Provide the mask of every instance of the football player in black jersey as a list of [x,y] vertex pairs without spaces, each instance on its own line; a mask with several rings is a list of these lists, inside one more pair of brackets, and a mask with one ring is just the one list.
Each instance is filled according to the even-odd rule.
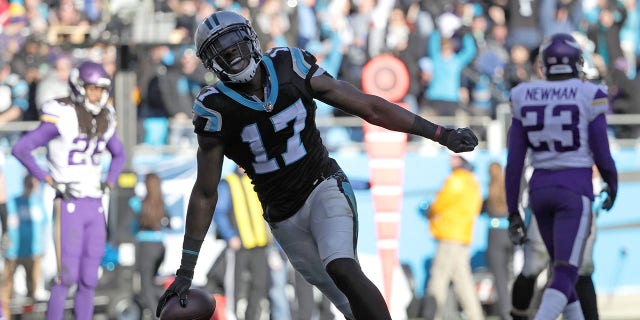
[[262,55],[257,36],[247,19],[231,11],[218,11],[202,21],[195,34],[197,54],[207,68],[215,72],[221,81],[203,88],[193,105],[195,131],[198,137],[197,176],[188,204],[181,264],[175,280],[160,299],[157,310],[158,316],[169,297],[176,294],[184,307],[188,302],[186,294],[190,287],[199,251],[212,218],[217,199],[217,186],[220,180],[224,155],[243,168],[252,180],[263,207],[264,217],[295,268],[312,284],[318,287],[348,319],[391,319],[388,309],[380,290],[364,275],[356,256],[357,224],[356,200],[348,180],[336,162],[330,158],[315,123],[315,98],[376,125],[392,130],[414,134],[436,141],[455,152],[472,151],[479,141],[469,128],[450,129],[434,124],[380,97],[363,93],[349,83],[335,79],[316,64],[316,58],[304,50],[286,47],[274,48]]

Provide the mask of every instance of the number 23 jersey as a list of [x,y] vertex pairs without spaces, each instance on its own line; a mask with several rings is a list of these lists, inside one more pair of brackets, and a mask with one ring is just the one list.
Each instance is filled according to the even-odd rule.
[[329,158],[328,153],[322,142],[315,123],[315,105],[309,83],[310,78],[325,72],[317,66],[315,57],[301,49],[281,47],[269,50],[262,58],[260,63],[266,72],[268,80],[265,101],[259,101],[243,95],[228,87],[222,82],[203,88],[193,107],[195,132],[199,135],[220,137],[224,143],[225,155],[246,170],[254,185],[262,204],[276,215],[278,220],[283,219],[297,211],[302,205],[314,187],[314,181],[320,177],[335,172],[337,164]]
[[571,168],[590,168],[593,164],[592,152],[589,146],[588,127],[590,122],[599,115],[608,111],[608,102],[607,95],[603,87],[596,84],[578,79],[570,79],[561,81],[537,81],[521,84],[512,89],[510,98],[512,107],[511,112],[513,118],[521,121],[528,148],[532,151],[531,158],[533,167],[537,169],[548,169],[553,170]]

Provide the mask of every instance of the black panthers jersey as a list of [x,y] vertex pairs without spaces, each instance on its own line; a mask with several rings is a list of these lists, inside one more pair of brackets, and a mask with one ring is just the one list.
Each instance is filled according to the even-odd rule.
[[267,51],[260,62],[267,72],[269,81],[265,101],[258,101],[234,91],[222,82],[204,88],[196,99],[193,106],[195,131],[198,135],[219,137],[224,141],[225,155],[246,170],[265,209],[265,218],[269,221],[278,221],[288,218],[300,208],[313,189],[317,179],[330,175],[339,169],[337,165],[328,155],[315,123],[315,115],[316,107],[309,84],[311,77],[325,72],[317,66],[315,57],[302,49],[281,47]]

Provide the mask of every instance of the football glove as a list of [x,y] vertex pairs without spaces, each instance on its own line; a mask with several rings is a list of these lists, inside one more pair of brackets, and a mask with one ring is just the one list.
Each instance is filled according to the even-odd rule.
[[156,316],[159,317],[164,307],[169,299],[173,295],[177,295],[179,299],[179,302],[182,307],[186,307],[188,303],[187,294],[190,288],[192,281],[193,275],[193,271],[190,272],[179,269],[173,282],[166,290],[159,300],[156,311]]
[[616,197],[616,193],[611,191],[611,189],[607,186],[606,186],[601,193],[604,193],[605,198],[601,206],[602,210],[609,211],[612,207],[615,201]]
[[100,188],[103,194],[104,195],[108,195],[110,193],[111,189],[109,183],[105,182],[101,182]]
[[459,128],[455,129],[447,128],[442,128],[443,131],[438,138],[439,143],[455,153],[473,151],[478,144],[478,139],[470,128]]
[[526,228],[522,218],[519,213],[513,213],[515,214],[510,214],[508,218],[509,222],[508,230],[510,239],[514,245],[519,245],[523,244],[526,240]]
[[59,195],[66,201],[80,197],[80,191],[77,187],[78,182],[71,182],[63,183],[54,181],[52,187],[56,190],[56,194]]

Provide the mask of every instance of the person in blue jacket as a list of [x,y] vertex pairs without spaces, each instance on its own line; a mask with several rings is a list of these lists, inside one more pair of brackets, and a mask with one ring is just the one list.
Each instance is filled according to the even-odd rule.
[[14,282],[14,274],[17,267],[21,265],[26,269],[27,297],[35,302],[35,293],[41,278],[41,259],[45,252],[45,244],[47,240],[52,240],[47,234],[51,236],[49,224],[50,220],[44,205],[44,201],[39,182],[36,178],[30,175],[25,175],[23,182],[23,193],[7,202],[7,221],[8,247],[4,249],[5,260],[0,289],[0,299],[2,303],[2,311],[5,319],[10,319],[10,311],[9,304],[13,294]]

